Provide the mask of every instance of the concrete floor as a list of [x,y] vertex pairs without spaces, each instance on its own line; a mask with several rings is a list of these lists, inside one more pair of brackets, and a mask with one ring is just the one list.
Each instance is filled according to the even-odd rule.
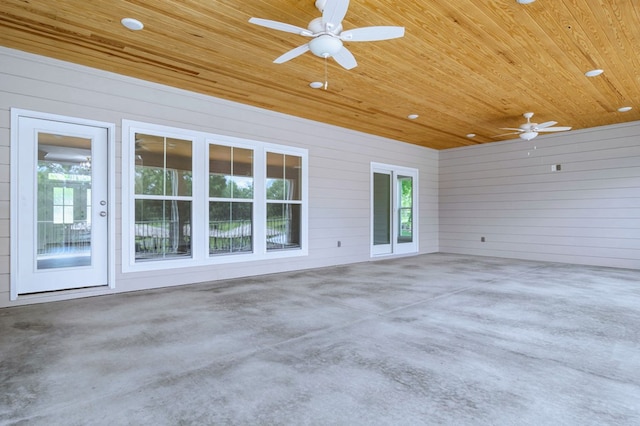
[[23,307],[0,309],[0,423],[47,425],[176,425],[180,424],[403,425],[640,425],[640,271],[440,254],[362,264]]

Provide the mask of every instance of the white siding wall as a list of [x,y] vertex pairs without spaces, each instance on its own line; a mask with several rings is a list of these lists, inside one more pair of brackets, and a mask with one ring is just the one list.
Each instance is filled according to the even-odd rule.
[[[440,251],[446,252],[630,268],[640,268],[640,121],[558,134],[541,136],[529,142],[521,140],[440,151]],[[553,164],[561,164],[561,171],[552,171]],[[484,235],[486,242],[480,242]]]
[[[116,140],[116,187],[120,188],[121,119],[130,119],[305,148],[309,149],[309,257],[182,269],[173,271],[121,274],[120,221],[121,202],[120,191],[116,190],[116,288],[118,292],[301,269],[365,261],[369,260],[369,222],[369,179],[370,163],[374,161],[420,169],[420,253],[438,252],[438,155],[436,151],[294,117],[100,71],[0,47],[0,306],[9,306],[9,251],[10,107],[115,123],[117,127]],[[33,301],[42,301],[76,296],[71,295],[50,295]],[[343,247],[336,247],[339,239]]]

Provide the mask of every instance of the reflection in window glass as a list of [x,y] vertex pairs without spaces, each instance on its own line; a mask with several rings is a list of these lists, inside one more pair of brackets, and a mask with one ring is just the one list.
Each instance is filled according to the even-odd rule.
[[218,198],[253,199],[253,151],[249,149],[238,148],[212,144],[209,148],[209,196]]
[[135,152],[136,163],[135,172],[135,194],[144,195],[192,196],[192,141],[183,140],[136,133]]
[[301,157],[274,153],[267,153],[267,200],[301,200]]
[[168,258],[185,257],[191,257],[191,201],[137,199],[135,205],[136,218],[135,223],[135,242],[136,260],[156,260]]
[[267,227],[266,231],[267,245],[267,250],[278,250],[294,248],[301,248],[301,204],[269,203],[267,206]]
[[74,224],[74,189],[66,187],[53,187],[53,224]]
[[253,248],[252,233],[252,211],[253,203],[243,202],[209,202],[209,253],[213,255],[243,252],[252,252]]

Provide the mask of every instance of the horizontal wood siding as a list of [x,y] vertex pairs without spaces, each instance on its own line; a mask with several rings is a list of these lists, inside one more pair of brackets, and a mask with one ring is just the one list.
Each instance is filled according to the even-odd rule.
[[[520,140],[450,150],[440,151],[439,171],[440,175],[440,251],[445,252],[482,255],[640,269],[640,121],[623,124],[542,136],[528,142]],[[552,165],[560,165],[561,171],[552,171]]]
[[[0,47],[0,306],[9,306],[9,247],[10,107],[114,123],[117,127],[116,140],[116,240],[120,243],[121,213],[121,119],[129,119],[304,148],[309,149],[309,255],[305,257],[129,274],[121,274],[121,248],[116,245],[116,292],[158,287],[366,261],[370,260],[369,233],[370,213],[369,184],[370,162],[381,162],[420,169],[420,253],[438,251],[438,152],[433,150],[227,101]],[[86,290],[75,295],[49,295],[32,301],[52,300],[94,294]],[[343,247],[336,247],[339,239]]]

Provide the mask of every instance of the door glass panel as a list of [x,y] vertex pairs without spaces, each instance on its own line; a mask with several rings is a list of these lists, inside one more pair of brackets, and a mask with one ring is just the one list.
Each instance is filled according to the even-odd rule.
[[391,210],[390,212],[391,190],[390,175],[381,173],[374,173],[373,192],[373,245],[383,245],[390,244],[391,240]]
[[397,185],[398,183],[398,229],[397,242],[402,243],[413,242],[413,180],[411,177],[403,176],[398,176]]
[[37,179],[37,239],[36,249],[37,269],[48,269],[79,266],[91,265],[91,221],[90,216],[92,176],[91,161],[91,139],[81,138],[48,133],[39,133],[37,143],[38,156]]

